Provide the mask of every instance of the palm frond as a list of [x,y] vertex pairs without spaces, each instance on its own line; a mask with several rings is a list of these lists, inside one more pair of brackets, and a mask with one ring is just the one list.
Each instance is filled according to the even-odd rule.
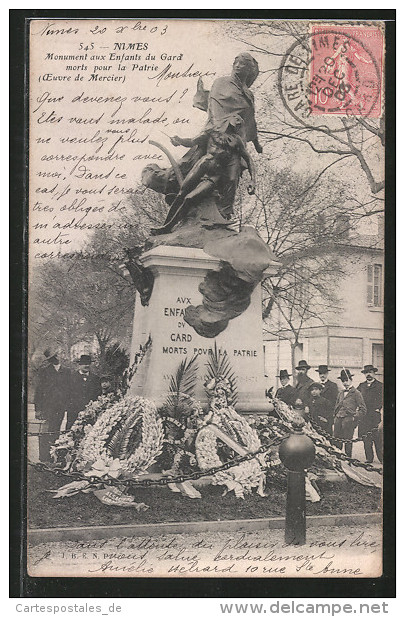
[[233,371],[228,355],[218,348],[215,340],[213,352],[208,356],[206,382],[214,377],[215,379],[224,378],[228,380],[231,388],[231,405],[233,406],[236,404],[238,397],[235,373]]
[[110,432],[109,436],[106,441],[106,448],[110,453],[113,458],[117,457],[117,448],[119,451],[119,445],[121,441],[122,437],[122,423],[120,420],[113,428]]
[[119,450],[118,457],[122,459],[128,458],[134,452],[129,450],[129,445],[133,437],[133,432],[136,426],[139,435],[141,435],[142,427],[142,422],[139,413],[135,412],[128,418],[123,427],[121,441],[119,446]]
[[195,354],[190,360],[184,359],[180,364],[175,374],[171,376],[169,386],[169,395],[165,405],[173,406],[182,393],[189,396],[193,396],[196,384],[198,367],[196,363],[197,356]]
[[131,440],[133,435],[134,428],[137,427],[138,434],[141,429],[141,419],[137,410],[128,416],[116,425],[109,440],[108,439],[107,449],[113,458],[118,458],[123,459],[129,457],[133,452],[128,449]]

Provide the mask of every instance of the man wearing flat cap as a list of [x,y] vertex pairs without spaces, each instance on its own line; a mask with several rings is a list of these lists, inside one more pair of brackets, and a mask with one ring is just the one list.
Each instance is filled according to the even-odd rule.
[[319,379],[322,386],[322,390],[321,394],[323,398],[327,399],[332,405],[334,407],[336,403],[338,394],[338,388],[337,384],[329,379],[329,370],[327,365],[319,365],[318,369],[314,370],[319,373]]
[[39,371],[34,400],[35,406],[35,414],[37,419],[46,421],[45,430],[46,434],[39,435],[39,457],[42,462],[51,461],[50,448],[54,442],[59,436],[60,428],[67,406],[69,392],[70,378],[70,371],[61,365],[56,348],[44,350],[45,364]]
[[[373,443],[378,460],[382,463],[382,441],[379,432],[376,430],[381,421],[381,410],[383,406],[383,384],[375,378],[378,369],[371,364],[367,364],[361,372],[365,375],[366,381],[362,382],[358,387],[358,391],[362,394],[367,410],[366,415],[360,420],[358,432],[360,437],[364,435],[363,440],[366,459],[366,462],[370,463],[374,460]],[[375,429],[370,436],[365,434]]]
[[316,425],[331,434],[332,434],[333,416],[334,407],[329,400],[323,397],[323,386],[321,383],[313,382],[309,389],[311,397],[309,405],[309,409],[310,419],[313,420]]
[[[362,396],[360,392],[353,387],[352,380],[353,376],[350,371],[342,368],[339,379],[342,381],[343,389],[338,395],[334,411],[334,426],[333,433],[334,437],[345,439],[353,440],[354,431],[358,423],[365,415],[367,410]],[[345,452],[348,456],[352,457],[352,443],[345,443]],[[336,446],[341,449],[344,446],[342,442],[337,441]]]
[[101,391],[102,395],[106,395],[110,394],[115,393],[114,381],[115,381],[113,376],[105,374],[100,377]]
[[82,354],[78,361],[79,365],[79,369],[71,375],[69,403],[66,429],[69,430],[77,418],[79,413],[84,409],[89,402],[97,399],[102,394],[100,378],[89,370],[92,360],[90,355]]
[[300,360],[295,368],[297,373],[297,382],[295,388],[295,393],[296,397],[302,400],[305,406],[309,406],[310,398],[311,398],[310,394],[309,389],[313,381],[307,374],[311,366],[304,360]]
[[276,398],[286,403],[287,405],[292,406],[296,399],[296,392],[294,387],[290,385],[289,381],[291,376],[286,369],[281,369],[280,374],[276,376],[280,379],[281,386],[277,389],[275,397]]

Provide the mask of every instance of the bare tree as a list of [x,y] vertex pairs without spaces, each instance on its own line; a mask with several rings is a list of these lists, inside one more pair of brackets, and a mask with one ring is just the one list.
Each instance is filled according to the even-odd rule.
[[102,363],[108,345],[113,341],[128,342],[134,302],[134,291],[132,286],[124,276],[118,276],[103,260],[79,259],[71,259],[67,256],[62,260],[41,264],[37,268],[34,288],[33,292],[38,299],[33,305],[31,313],[33,345],[38,338],[47,339],[63,347],[65,356],[69,357],[71,346],[87,336],[96,336],[99,348],[99,358]]
[[125,250],[138,246],[142,246],[150,234],[150,227],[159,226],[165,218],[169,208],[162,196],[151,190],[144,187],[138,187],[135,193],[130,196],[122,205],[120,210],[115,216],[111,218],[109,226],[95,230],[84,248],[84,252],[88,255],[101,258],[111,264],[116,263],[121,264],[126,256]]
[[339,130],[332,130],[325,121],[318,125],[302,120],[298,122],[282,104],[277,87],[278,74],[282,58],[292,44],[296,41],[305,46],[307,42],[309,23],[305,21],[248,21],[242,20],[228,23],[227,27],[231,36],[257,57],[260,64],[260,57],[265,58],[267,67],[254,84],[257,106],[262,113],[258,114],[258,130],[268,147],[274,146],[277,142],[295,144],[300,147],[298,152],[302,156],[314,155],[325,160],[325,166],[334,161],[341,160],[353,166],[352,160],[356,163],[373,196],[379,194],[384,189],[383,168],[381,162],[384,157],[385,135],[385,120],[383,115],[379,118],[357,116],[343,117],[335,121],[340,123]]
[[295,366],[295,352],[300,343],[300,335],[304,327],[310,323],[325,323],[332,312],[336,314],[339,310],[340,300],[336,294],[338,280],[347,275],[348,262],[341,259],[341,249],[355,238],[359,224],[375,216],[378,211],[358,200],[342,182],[338,182],[327,168],[316,174],[304,174],[296,172],[289,168],[275,171],[266,157],[258,162],[258,180],[255,196],[248,202],[241,197],[246,179],[242,179],[236,207],[240,225],[249,224],[254,226],[281,262],[281,266],[276,274],[263,282],[263,327],[265,332],[277,335],[288,330],[292,348],[292,361]]

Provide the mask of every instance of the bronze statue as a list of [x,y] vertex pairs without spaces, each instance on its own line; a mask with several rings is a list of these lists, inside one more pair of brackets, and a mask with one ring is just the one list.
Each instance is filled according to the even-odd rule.
[[166,195],[166,201],[172,206],[162,228],[154,230],[155,234],[169,233],[174,225],[186,217],[191,205],[207,197],[213,199],[225,222],[232,217],[235,195],[241,174],[247,168],[250,173],[252,181],[248,189],[249,194],[254,193],[255,175],[253,163],[245,147],[247,142],[253,142],[257,152],[263,152],[258,140],[255,118],[253,94],[249,89],[259,73],[258,64],[250,54],[244,53],[237,56],[234,61],[231,75],[215,79],[210,93],[204,89],[200,78],[193,106],[206,111],[208,115],[207,122],[201,134],[193,138],[171,137],[171,143],[176,146],[181,145],[190,149],[172,168],[162,169],[156,164],[147,165],[142,172],[142,181],[145,186]]
[[[253,95],[249,88],[259,74],[258,64],[250,54],[242,53],[235,58],[231,75],[215,79],[210,92],[206,91],[200,78],[193,104],[207,113],[207,121],[201,133],[193,138],[171,137],[171,145],[189,148],[186,153],[178,162],[167,149],[156,142],[150,142],[166,153],[172,168],[162,169],[154,164],[146,166],[142,173],[142,181],[145,186],[164,194],[170,208],[163,226],[150,230],[153,237],[146,242],[149,248],[163,244],[200,247],[208,254],[220,259],[220,269],[208,271],[199,288],[202,298],[201,305],[185,307],[184,319],[201,337],[214,338],[227,328],[229,321],[236,318],[249,307],[253,291],[262,279],[264,270],[276,259],[269,247],[254,229],[246,226],[237,231],[232,224],[233,207],[240,178],[244,170],[248,169],[251,179],[247,189],[249,194],[255,193],[255,167],[245,145],[251,141],[259,154],[262,150],[258,140]],[[148,278],[133,255],[127,266],[141,295],[142,304],[147,304],[152,290],[153,279]]]
[[249,89],[259,74],[258,62],[248,53],[241,53],[235,58],[230,76],[219,78],[215,80],[207,98],[208,121],[206,127],[206,131],[222,123],[226,125],[228,117],[238,114],[244,122],[240,134],[245,143],[252,142],[257,152],[261,154],[262,148],[258,140],[256,123],[255,119],[254,98],[253,94]]
[[[224,134],[215,129],[208,134],[207,147],[207,153],[198,160],[183,181],[178,194],[172,204],[164,224],[161,228],[152,230],[152,234],[156,235],[170,232],[175,224],[184,218],[192,204],[197,202],[206,196],[213,195],[220,206],[220,212],[225,219],[231,218],[233,202],[241,173],[241,162],[245,161],[251,177],[251,183],[248,187],[248,193],[252,195],[255,191],[255,171],[253,162],[245,147],[244,143],[238,134],[228,129]],[[236,115],[234,124],[242,124],[241,120]],[[185,139],[175,138],[179,143],[184,144]]]

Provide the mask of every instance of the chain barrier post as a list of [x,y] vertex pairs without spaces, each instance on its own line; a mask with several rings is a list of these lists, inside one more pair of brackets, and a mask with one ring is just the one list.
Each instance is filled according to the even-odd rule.
[[311,465],[315,457],[315,446],[312,440],[303,433],[303,427],[306,421],[302,420],[292,421],[293,432],[279,445],[279,455],[280,459],[288,471],[287,482],[286,514],[285,523],[285,544],[304,545],[306,542],[306,503],[305,480],[306,474],[305,470]]

